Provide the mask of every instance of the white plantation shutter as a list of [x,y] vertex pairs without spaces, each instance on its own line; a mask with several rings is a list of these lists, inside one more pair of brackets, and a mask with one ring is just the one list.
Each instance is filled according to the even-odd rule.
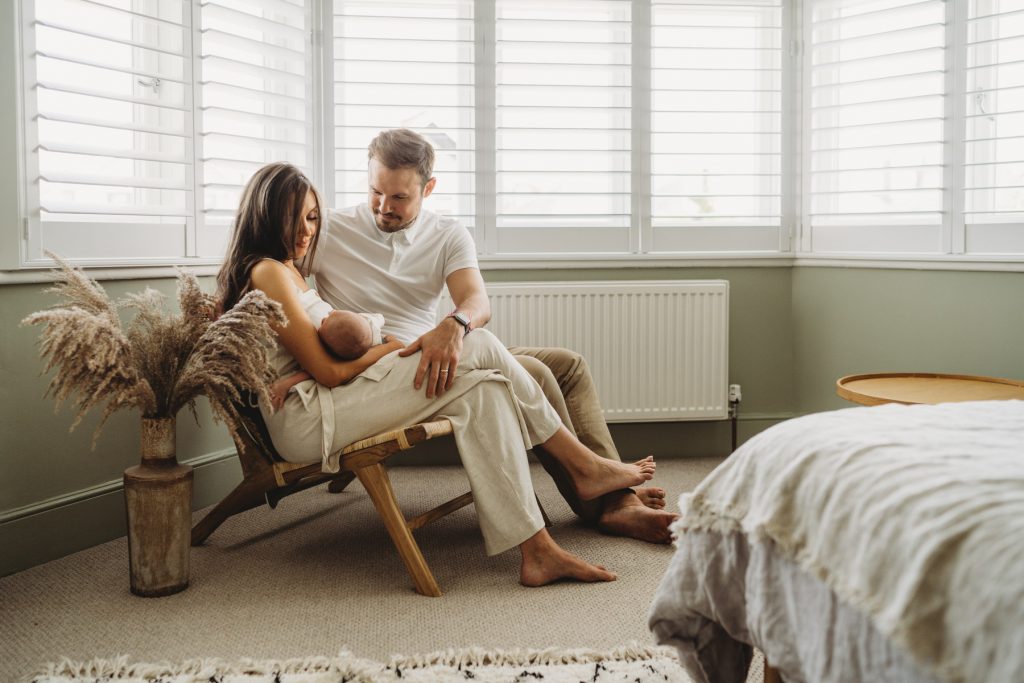
[[651,149],[651,251],[779,250],[782,215],[783,14],[782,0],[677,0],[652,2]]
[[891,253],[941,253],[945,248],[943,241],[946,5],[942,0],[824,0],[811,4],[808,32],[809,76],[805,85],[808,95],[809,163],[805,170],[809,183],[803,219],[810,228],[810,251],[817,253],[878,252]]
[[81,0],[38,0],[24,8],[23,42],[27,88],[25,99],[28,156],[26,166],[28,221],[26,263],[42,261],[44,249],[75,259],[160,259],[186,257],[186,237],[191,228],[193,139],[192,102],[191,19],[188,4],[178,0],[155,0],[128,2]]
[[631,2],[621,0],[498,0],[496,6],[496,253],[629,252],[631,219]]
[[333,205],[340,208],[367,201],[367,144],[383,129],[405,127],[422,134],[433,144],[436,156],[434,174],[438,181],[434,192],[424,205],[432,210],[455,218],[472,231],[475,226],[475,146],[474,3],[470,0],[403,0],[397,3],[374,0],[334,0],[333,34],[335,191]]
[[968,8],[966,62],[965,180],[964,211],[967,254],[1024,253],[1024,0],[970,0]]
[[201,0],[201,101],[199,105],[201,164],[198,168],[202,193],[201,226],[197,235],[197,250],[200,256],[221,256],[244,185],[258,168],[270,162],[289,161],[313,179],[312,79],[308,0]]

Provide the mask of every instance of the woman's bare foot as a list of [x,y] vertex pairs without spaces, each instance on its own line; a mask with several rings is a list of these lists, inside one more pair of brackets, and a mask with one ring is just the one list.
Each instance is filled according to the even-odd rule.
[[635,489],[636,494],[642,504],[651,509],[660,510],[665,508],[666,502],[666,493],[664,489],[657,487],[645,487]]
[[584,501],[592,500],[610,492],[638,485],[653,478],[656,466],[652,455],[631,464],[624,463],[595,456],[578,469],[569,468],[579,497]]
[[590,564],[566,551],[557,545],[546,529],[541,529],[532,537],[520,545],[522,556],[520,583],[525,586],[532,587],[541,586],[565,579],[587,582],[612,581],[617,578],[616,574],[608,571],[602,566]]
[[671,540],[671,533],[669,527],[680,515],[653,508],[643,503],[641,497],[630,492],[605,496],[602,500],[604,507],[598,522],[598,528],[606,533],[623,536],[658,544],[668,544]]

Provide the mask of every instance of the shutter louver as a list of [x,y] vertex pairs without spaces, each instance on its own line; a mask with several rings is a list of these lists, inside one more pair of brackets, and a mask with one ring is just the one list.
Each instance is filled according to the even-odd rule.
[[967,26],[964,214],[968,254],[1024,253],[1024,232],[1020,229],[1024,220],[1024,0],[970,0]]
[[335,0],[334,7],[334,87],[335,207],[347,207],[367,201],[367,145],[382,129],[407,128],[424,135],[435,147],[436,188],[424,205],[437,213],[453,217],[470,230],[475,228],[474,6],[472,0],[407,0],[392,2]]
[[946,8],[943,0],[826,0],[812,4],[809,47],[810,75],[806,86],[809,99],[809,185],[804,212],[811,229],[812,252],[850,252],[937,253],[942,251],[946,66]]
[[778,250],[782,211],[782,41],[783,23],[782,0],[677,0],[652,2],[651,151],[651,219],[653,251]]
[[95,0],[38,0],[31,9],[31,32],[26,34],[27,66],[35,86],[27,104],[30,120],[28,173],[30,204],[39,227],[29,235],[28,259],[39,259],[46,249],[75,259],[183,258],[192,204],[193,125],[190,117],[192,82],[189,7],[180,0],[158,0],[117,4]]
[[631,220],[631,2],[616,0],[498,0],[496,7],[496,221],[497,253],[628,252]]
[[255,170],[270,162],[290,162],[311,177],[313,161],[311,53],[308,0],[203,0],[201,6],[201,96],[200,111],[201,148],[202,226],[196,237],[200,255],[221,255],[244,186]]

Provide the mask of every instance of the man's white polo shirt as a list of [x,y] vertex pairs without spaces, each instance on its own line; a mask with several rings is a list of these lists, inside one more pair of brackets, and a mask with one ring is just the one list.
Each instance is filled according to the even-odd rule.
[[327,211],[314,260],[310,267],[319,294],[336,308],[363,313],[380,313],[385,317],[384,333],[409,343],[436,326],[436,310],[446,279],[452,272],[465,268],[478,268],[475,247],[469,232],[455,220],[423,209],[413,226],[396,233],[386,233],[378,229],[369,206],[365,203],[354,207]]

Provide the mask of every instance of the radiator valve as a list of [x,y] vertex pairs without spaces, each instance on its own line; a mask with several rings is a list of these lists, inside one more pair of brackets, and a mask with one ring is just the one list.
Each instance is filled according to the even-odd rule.
[[737,384],[730,384],[729,387],[728,399],[730,403],[738,403],[742,401],[741,385]]

